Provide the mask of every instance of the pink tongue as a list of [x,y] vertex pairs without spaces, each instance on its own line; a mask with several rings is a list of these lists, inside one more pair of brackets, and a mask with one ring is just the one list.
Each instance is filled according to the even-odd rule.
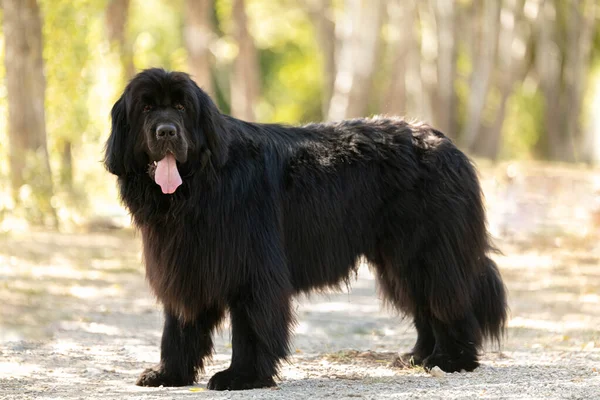
[[157,167],[155,171],[155,182],[160,185],[163,193],[168,194],[174,193],[177,188],[182,184],[182,180],[177,168],[176,161],[173,155],[168,152],[165,157],[157,163]]

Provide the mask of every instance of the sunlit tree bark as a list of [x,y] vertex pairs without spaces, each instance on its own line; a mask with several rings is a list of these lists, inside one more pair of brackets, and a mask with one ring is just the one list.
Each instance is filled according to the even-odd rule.
[[135,73],[135,68],[133,60],[133,50],[131,45],[127,38],[127,23],[129,15],[130,0],[109,0],[106,10],[106,22],[108,37],[111,45],[119,54],[124,75],[127,80],[133,77]]
[[380,0],[346,0],[344,4],[344,17],[337,23],[336,32],[340,47],[336,62],[336,76],[327,119],[334,120],[363,116],[367,113],[369,104],[372,79],[376,64],[379,47],[381,43],[381,29],[384,11],[384,2]]
[[544,112],[544,139],[541,143],[543,153],[551,160],[572,161],[580,160],[578,143],[581,139],[581,113],[583,94],[589,67],[589,58],[596,8],[592,1],[562,3],[548,0],[543,3],[537,29],[536,69],[540,77],[540,87],[544,96],[545,107]]
[[335,25],[331,0],[304,0],[303,4],[308,13],[310,18],[314,25],[317,39],[321,52],[323,67],[322,109],[323,118],[326,116],[329,110],[331,97],[332,95],[336,71],[335,56],[337,50],[335,38]]
[[527,61],[530,57],[530,52],[525,44],[530,40],[528,30],[524,28],[523,14],[524,0],[504,0],[501,11],[500,26],[498,36],[498,54],[493,77],[494,89],[499,96],[498,104],[494,104],[495,112],[493,119],[486,124],[482,123],[478,137],[473,150],[476,155],[496,160],[499,156],[501,141],[501,134],[506,114],[507,101],[513,90],[516,82],[524,80],[529,68]]
[[4,59],[6,70],[6,82],[8,105],[8,123],[10,168],[13,197],[16,203],[27,208],[28,215],[34,223],[56,224],[56,215],[52,206],[53,187],[47,147],[44,104],[45,96],[45,85],[41,21],[39,8],[36,0],[4,0],[3,5],[4,9],[3,30],[5,42],[5,52]]
[[233,0],[233,35],[238,45],[238,54],[234,62],[234,69],[231,78],[231,111],[233,116],[246,120],[252,121],[256,119],[255,109],[260,93],[260,75],[257,50],[255,46],[254,40],[249,30],[245,2],[244,0]]
[[211,70],[212,55],[210,51],[210,46],[214,36],[211,14],[213,9],[213,0],[186,0],[184,16],[185,20],[184,33],[184,40],[188,55],[188,69],[192,77],[196,82],[200,86],[210,95],[214,95]]
[[484,0],[481,20],[481,28],[479,41],[475,43],[477,50],[473,52],[473,70],[470,78],[469,87],[469,94],[465,127],[461,138],[464,147],[469,150],[473,150],[482,125],[482,117],[487,95],[491,82],[492,72],[495,66],[500,17],[500,6],[501,2],[497,0]]
[[404,115],[406,112],[406,103],[407,91],[406,86],[407,64],[407,58],[411,28],[414,23],[414,13],[411,13],[406,3],[400,0],[396,0],[388,2],[387,7],[388,18],[387,22],[392,32],[389,45],[391,53],[391,63],[389,83],[385,92],[383,101],[382,110],[385,114],[394,115]]
[[454,85],[456,77],[457,49],[456,39],[457,35],[455,27],[455,4],[454,0],[433,0],[437,29],[437,81],[434,105],[434,121],[437,127],[451,136],[457,135],[457,102],[456,93]]

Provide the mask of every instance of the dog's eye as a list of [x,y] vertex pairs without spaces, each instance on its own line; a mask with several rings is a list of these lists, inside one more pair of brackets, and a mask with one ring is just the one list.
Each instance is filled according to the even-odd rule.
[[185,107],[181,104],[177,104],[176,103],[175,108],[180,111],[185,111]]
[[153,109],[152,105],[145,105],[143,109],[143,112],[148,112],[152,110]]

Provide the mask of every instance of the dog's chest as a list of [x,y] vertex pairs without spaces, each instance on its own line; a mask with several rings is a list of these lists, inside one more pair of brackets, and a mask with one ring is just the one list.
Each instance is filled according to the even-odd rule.
[[216,249],[212,246],[208,246],[202,236],[181,230],[146,226],[141,228],[147,280],[155,294],[168,311],[184,320],[193,320],[205,309],[223,302],[227,294],[220,288],[224,287],[222,280],[227,278],[215,272]]

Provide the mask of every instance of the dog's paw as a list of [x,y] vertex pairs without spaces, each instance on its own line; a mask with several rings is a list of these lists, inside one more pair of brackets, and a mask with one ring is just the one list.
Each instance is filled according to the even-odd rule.
[[424,359],[426,357],[423,357],[418,354],[413,352],[401,354],[395,356],[391,363],[391,366],[397,368],[410,368],[423,365]]
[[141,374],[136,383],[139,386],[154,387],[165,386],[163,387],[171,386],[171,387],[192,385],[194,382],[194,377],[189,377],[187,378],[174,376],[168,373],[160,365],[147,369]]
[[276,384],[272,377],[258,377],[241,373],[230,369],[217,372],[208,382],[207,388],[211,390],[245,390],[249,389],[273,387],[277,385]]
[[465,371],[470,372],[477,368],[479,365],[478,359],[458,358],[453,358],[446,354],[438,354],[434,353],[428,357],[423,361],[423,365],[426,370],[430,370],[437,365],[443,371],[448,373]]

